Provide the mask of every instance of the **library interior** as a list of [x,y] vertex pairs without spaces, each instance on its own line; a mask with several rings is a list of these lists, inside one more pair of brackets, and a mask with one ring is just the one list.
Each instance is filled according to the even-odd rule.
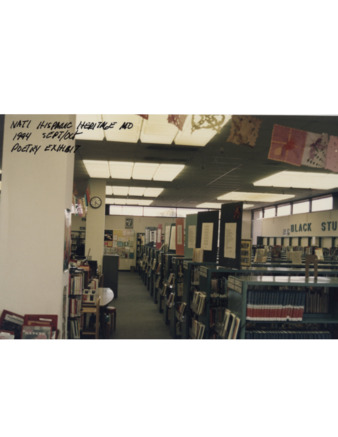
[[183,339],[225,340],[284,339],[337,339],[338,332],[338,116],[150,114],[120,115],[28,114],[0,115],[0,339]]

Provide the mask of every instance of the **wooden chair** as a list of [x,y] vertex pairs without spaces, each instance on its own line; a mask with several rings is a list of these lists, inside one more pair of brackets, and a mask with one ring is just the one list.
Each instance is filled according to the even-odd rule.
[[318,273],[318,257],[315,255],[307,255],[305,259],[305,278],[308,279],[309,277],[309,270],[310,264],[314,264],[314,279],[317,279]]
[[108,327],[111,329],[107,329],[106,332],[106,338],[109,338],[112,333],[116,330],[116,318],[117,316],[116,307],[112,306],[108,306],[105,310],[107,315],[109,316],[109,320]]
[[83,305],[82,308],[82,312],[85,317],[83,318],[86,319],[86,314],[95,314],[95,330],[86,330],[87,326],[84,326],[84,330],[82,331],[82,335],[87,336],[93,336],[96,338],[94,339],[99,339],[100,319],[100,296],[97,297],[95,305]]

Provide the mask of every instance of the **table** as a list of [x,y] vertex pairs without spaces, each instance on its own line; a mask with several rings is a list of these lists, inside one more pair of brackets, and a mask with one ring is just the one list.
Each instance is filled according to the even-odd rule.
[[97,290],[97,294],[99,298],[100,296],[100,308],[105,307],[110,303],[111,303],[114,298],[114,293],[112,289],[110,288],[105,287],[101,288],[99,287]]

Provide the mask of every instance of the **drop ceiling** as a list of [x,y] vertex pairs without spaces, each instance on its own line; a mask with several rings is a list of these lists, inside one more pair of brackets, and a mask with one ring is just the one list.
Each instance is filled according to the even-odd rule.
[[[102,140],[76,140],[77,144],[81,145],[75,156],[74,183],[77,190],[80,195],[84,193],[89,181],[89,177],[82,160],[100,160],[184,164],[186,168],[171,182],[141,181],[120,179],[107,179],[106,184],[113,186],[146,187],[164,188],[161,194],[153,200],[151,206],[169,206],[193,208],[202,203],[229,202],[217,200],[218,197],[232,191],[280,193],[294,195],[293,201],[305,198],[323,195],[333,192],[338,192],[338,189],[327,190],[284,188],[254,186],[253,182],[284,170],[292,171],[333,173],[329,171],[302,166],[298,167],[267,159],[273,125],[278,124],[317,133],[325,133],[338,136],[338,116],[322,116],[260,115],[254,114],[262,121],[255,147],[244,145],[238,145],[227,142],[231,124],[231,120],[223,127],[220,133],[215,135],[205,147],[184,146],[169,144],[143,143],[139,140],[133,143]],[[0,170],[2,167],[2,148],[4,115],[0,116]],[[252,209],[271,204],[255,202]]]
[[[255,147],[247,145],[237,145],[226,141],[230,132],[231,120],[224,126],[219,134],[215,135],[205,147],[181,146],[174,144],[158,144],[142,142],[131,143],[102,140],[100,141],[79,139],[75,142],[81,146],[77,152],[75,161],[74,182],[79,193],[84,192],[89,180],[88,174],[82,161],[89,160],[127,161],[157,163],[185,164],[185,169],[171,182],[162,182],[130,180],[127,185],[125,179],[106,179],[107,185],[122,186],[163,187],[163,191],[153,202],[150,206],[168,206],[193,208],[204,202],[220,202],[217,198],[231,191],[256,192],[264,192],[295,195],[293,200],[322,195],[338,190],[319,190],[309,189],[254,187],[253,182],[283,170],[333,173],[322,169],[315,169],[303,166],[299,167],[267,159],[269,150],[272,130],[274,123],[307,131],[338,136],[338,116],[286,116],[254,115],[262,121]],[[272,204],[255,202],[253,208]]]

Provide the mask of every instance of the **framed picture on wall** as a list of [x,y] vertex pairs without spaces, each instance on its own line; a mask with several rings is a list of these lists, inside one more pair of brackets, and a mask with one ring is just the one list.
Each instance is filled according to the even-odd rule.
[[126,218],[125,221],[125,229],[133,229],[133,218]]

